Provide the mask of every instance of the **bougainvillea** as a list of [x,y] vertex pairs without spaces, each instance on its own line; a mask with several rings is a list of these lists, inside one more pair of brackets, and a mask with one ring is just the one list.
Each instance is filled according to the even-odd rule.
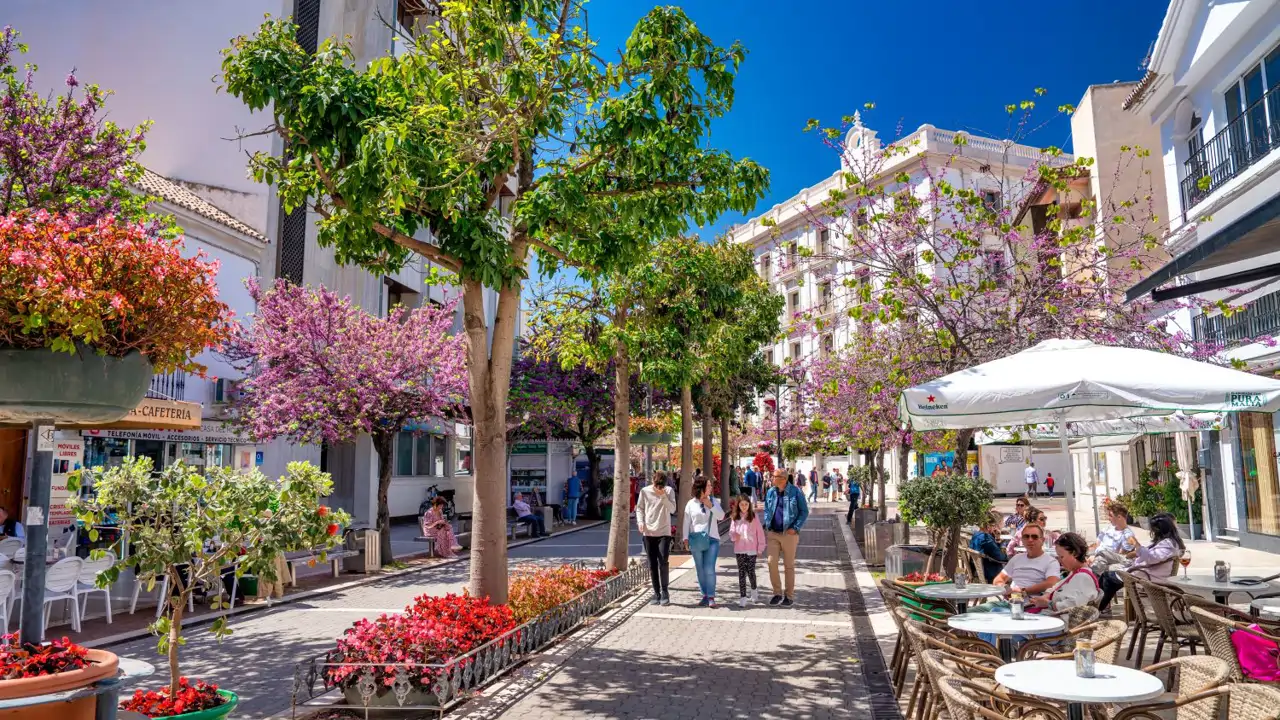
[[0,640],[0,679],[4,680],[37,677],[81,669],[89,665],[86,648],[72,642],[66,637],[55,639],[46,644],[38,645],[27,643],[20,643],[17,633],[4,635]]
[[185,677],[180,677],[177,682],[177,692],[172,694],[168,686],[155,690],[136,690],[133,696],[121,703],[120,709],[135,712],[150,718],[161,718],[197,712],[222,705],[226,700],[218,693],[218,685],[199,681],[192,683]]
[[79,343],[105,355],[122,356],[136,350],[151,359],[157,373],[177,369],[201,373],[205,368],[191,358],[208,348],[217,347],[230,336],[231,310],[219,300],[216,280],[217,264],[200,253],[184,258],[181,238],[161,238],[137,223],[124,223],[109,215],[90,225],[78,226],[66,217],[37,211],[0,216],[0,346],[73,352]]
[[592,570],[569,565],[553,568],[541,568],[519,569],[512,574],[509,586],[508,604],[517,623],[527,622],[552,609],[569,601],[618,573],[615,569]]
[[436,664],[465,653],[515,628],[517,624],[509,607],[491,605],[487,599],[449,594],[442,597],[421,595],[401,613],[381,615],[374,619],[361,619],[344,633],[326,659],[325,681],[329,687],[339,687],[354,683],[371,663],[376,684],[386,689],[394,685],[398,669],[395,663],[421,666],[405,668],[410,680],[429,692],[437,671],[425,666]]
[[232,424],[261,442],[283,436],[298,444],[343,443],[362,433],[371,434],[379,465],[378,518],[384,563],[392,561],[388,492],[391,484],[393,440],[399,432],[456,412],[467,398],[466,337],[452,334],[456,303],[439,306],[428,304],[410,311],[399,305],[382,318],[371,315],[328,289],[296,286],[281,280],[265,291],[253,280],[248,287],[258,306],[251,325],[238,328],[224,355],[246,375]]

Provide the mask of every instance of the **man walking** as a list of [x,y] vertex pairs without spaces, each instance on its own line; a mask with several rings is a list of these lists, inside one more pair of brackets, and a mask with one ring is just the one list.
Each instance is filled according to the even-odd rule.
[[1038,497],[1038,490],[1037,488],[1039,480],[1038,473],[1033,462],[1030,462],[1024,473],[1024,478],[1027,489],[1027,495],[1030,497]]
[[758,486],[758,476],[753,466],[748,466],[744,474],[744,484],[746,488],[746,492],[753,502],[756,500],[756,489]]
[[564,519],[567,525],[576,525],[577,521],[579,501],[582,495],[582,485],[581,480],[576,473],[569,476],[566,484],[565,505]]
[[[851,473],[848,479],[848,487],[849,507],[846,519],[847,524],[852,523],[855,510],[859,507],[861,489],[855,476]],[[837,478],[842,480],[840,477],[840,471],[837,469]]]
[[[765,501],[764,522],[766,528],[770,578],[773,594],[769,605],[788,607],[794,604],[795,578],[795,564],[800,532],[809,515],[809,508],[804,493],[793,485],[788,484],[786,470],[775,470]],[[785,590],[782,584],[778,566],[780,557],[785,564]]]
[[816,473],[816,469],[811,469],[808,475],[808,483],[809,501],[817,502],[818,485]]

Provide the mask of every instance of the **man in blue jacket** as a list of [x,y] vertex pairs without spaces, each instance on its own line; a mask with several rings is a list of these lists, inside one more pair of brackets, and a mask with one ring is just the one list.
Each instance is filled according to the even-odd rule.
[[743,481],[748,493],[754,502],[756,498],[756,489],[758,486],[758,476],[753,466],[748,466]]
[[[773,594],[769,605],[788,607],[794,604],[795,578],[795,565],[799,539],[799,534],[809,515],[809,509],[803,491],[787,482],[787,472],[779,468],[773,473],[772,485],[767,492],[762,520],[766,530],[770,577]],[[782,588],[778,565],[780,555],[785,563],[785,592]]]
[[564,520],[566,524],[573,525],[577,525],[578,508],[583,489],[580,478],[575,474],[570,475],[566,483],[565,502],[565,509],[563,515]]

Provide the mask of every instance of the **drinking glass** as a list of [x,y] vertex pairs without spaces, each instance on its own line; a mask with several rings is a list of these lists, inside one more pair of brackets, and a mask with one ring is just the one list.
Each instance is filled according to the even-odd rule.
[[1191,562],[1191,557],[1188,552],[1184,552],[1180,558],[1179,561],[1183,568],[1184,574],[1184,579],[1188,577],[1188,568]]

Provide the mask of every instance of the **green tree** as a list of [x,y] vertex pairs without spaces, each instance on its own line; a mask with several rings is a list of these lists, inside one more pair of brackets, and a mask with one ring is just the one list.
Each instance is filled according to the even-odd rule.
[[[731,209],[747,212],[766,188],[767,172],[754,163],[706,146],[711,121],[732,107],[734,77],[746,53],[740,45],[717,46],[678,7],[656,7],[639,20],[615,58],[604,60],[587,28],[586,3],[579,0],[458,0],[442,4],[439,22],[416,24],[417,38],[406,50],[357,68],[346,44],[328,40],[312,55],[295,43],[292,23],[271,19],[251,36],[235,38],[223,62],[223,85],[254,110],[267,112],[289,150],[281,157],[259,154],[250,163],[255,179],[275,185],[286,207],[309,206],[319,217],[319,243],[334,247],[338,260],[380,272],[399,268],[415,253],[456,276],[462,288],[465,329],[470,339],[470,406],[475,426],[475,523],[469,591],[504,603],[507,585],[504,485],[507,399],[520,297],[529,253],[538,253],[541,267],[575,266],[595,275],[628,266],[643,256],[651,238],[678,235]],[[490,327],[483,297],[486,285],[499,292]]]
[[909,479],[899,485],[899,503],[903,519],[909,523],[922,522],[929,528],[931,539],[936,544],[945,538],[947,547],[944,564],[946,574],[955,573],[961,530],[964,525],[977,525],[984,521],[992,506],[992,492],[990,483],[984,479],[971,477],[966,474],[953,475],[919,476]]

